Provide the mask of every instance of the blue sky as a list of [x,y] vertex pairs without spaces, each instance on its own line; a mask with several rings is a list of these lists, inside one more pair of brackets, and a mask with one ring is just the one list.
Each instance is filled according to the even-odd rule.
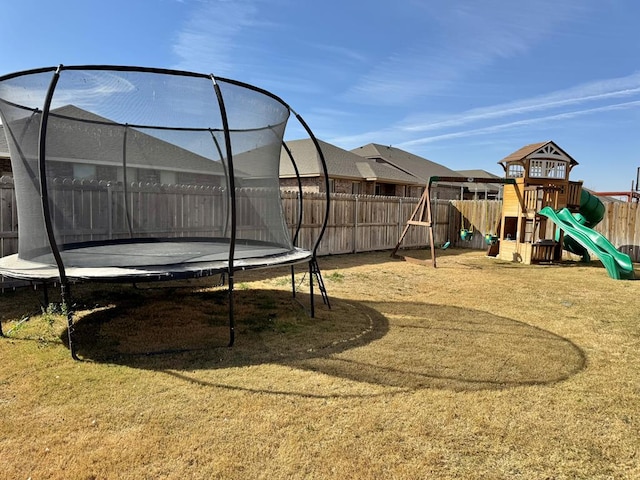
[[[2,41],[0,45],[0,74],[56,64],[120,64],[183,69],[237,79],[265,88],[284,98],[307,122],[319,138],[348,150],[372,142],[395,146],[458,170],[478,167],[501,175],[497,161],[525,144],[552,139],[579,162],[571,177],[596,190],[629,190],[640,163],[640,2],[633,0],[402,0],[390,1],[219,0],[2,0]],[[303,138],[303,131],[293,123],[287,139]]]

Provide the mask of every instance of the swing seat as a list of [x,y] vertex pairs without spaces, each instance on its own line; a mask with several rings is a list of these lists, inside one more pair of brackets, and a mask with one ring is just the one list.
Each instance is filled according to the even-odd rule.
[[463,240],[467,241],[471,241],[473,236],[473,232],[467,229],[461,229],[460,232],[460,238]]
[[485,235],[485,243],[488,245],[492,245],[496,244],[498,240],[498,236],[494,235],[489,233]]

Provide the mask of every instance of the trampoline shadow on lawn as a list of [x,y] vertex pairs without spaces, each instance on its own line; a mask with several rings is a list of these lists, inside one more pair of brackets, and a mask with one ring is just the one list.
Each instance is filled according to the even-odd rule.
[[[161,291],[145,292],[146,299],[129,299],[111,307],[93,310],[76,323],[80,355],[86,360],[126,365],[134,368],[164,370],[181,379],[212,387],[319,397],[361,395],[363,384],[370,385],[369,394],[381,390],[406,391],[429,388],[463,391],[502,389],[525,385],[548,384],[564,381],[585,368],[585,354],[569,340],[531,325],[485,312],[451,306],[420,303],[364,303],[332,298],[332,309],[317,308],[316,318],[309,318],[289,292],[277,290],[238,290],[238,341],[232,349],[225,347],[225,292],[188,292],[178,299]],[[321,383],[316,387],[300,386],[290,379],[313,371],[338,380],[344,385],[329,395]],[[235,378],[228,370],[240,367],[256,367],[256,373]],[[260,370],[285,367],[288,373],[278,376]]]
[[[125,294],[112,294],[110,299],[105,298],[102,306],[79,312],[75,325],[79,356],[85,360],[123,364],[143,368],[157,369],[168,368],[210,369],[296,360],[313,356],[330,354],[365,344],[386,334],[388,327],[386,318],[370,308],[351,302],[331,299],[331,310],[322,305],[322,299],[316,298],[315,318],[308,316],[309,294],[298,292],[295,299],[290,292],[281,290],[240,289],[235,292],[235,306],[237,341],[233,348],[227,348],[227,290],[199,290],[150,287],[136,290],[122,290]],[[60,335],[66,345],[66,331]]]
[[389,319],[389,329],[384,337],[362,349],[346,350],[338,354],[299,361],[297,366],[318,370],[328,374],[365,382],[411,390],[427,388],[467,391],[501,389],[529,385],[552,384],[566,380],[586,367],[586,356],[580,348],[569,340],[553,333],[528,324],[482,311],[451,306],[419,303],[381,303],[368,305]]

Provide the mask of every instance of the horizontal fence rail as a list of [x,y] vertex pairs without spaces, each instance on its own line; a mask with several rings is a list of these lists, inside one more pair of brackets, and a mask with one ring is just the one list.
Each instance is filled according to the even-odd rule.
[[[122,238],[128,235],[128,221],[133,223],[136,230],[147,236],[189,236],[224,235],[220,219],[227,215],[226,195],[220,187],[136,184],[127,190],[131,218],[127,221],[121,186],[89,181],[61,181],[56,183],[52,194],[64,196],[57,203],[63,206],[56,214],[64,216],[64,230],[62,234],[65,242]],[[393,249],[420,198],[332,194],[327,228],[318,249],[318,255],[341,254]],[[450,242],[453,246],[475,249],[486,249],[484,234],[497,234],[502,206],[501,200],[432,200],[434,240],[437,246]],[[640,209],[637,203],[607,202],[605,218],[594,228],[635,261],[640,261]],[[11,177],[0,177],[0,257],[16,253],[18,248],[18,224],[14,185]],[[322,228],[326,204],[324,194],[305,192],[303,196],[302,223],[296,246],[312,249]],[[244,192],[239,201],[249,203],[251,208],[239,209],[246,213],[238,220],[238,229],[254,238],[269,240],[269,228],[264,222],[260,190]],[[283,192],[281,196],[286,220],[293,237],[299,216],[299,192]],[[427,227],[412,225],[403,240],[401,248],[420,248],[429,246]],[[470,241],[461,240],[460,229],[466,229],[474,233]],[[11,284],[4,279],[3,287]]]

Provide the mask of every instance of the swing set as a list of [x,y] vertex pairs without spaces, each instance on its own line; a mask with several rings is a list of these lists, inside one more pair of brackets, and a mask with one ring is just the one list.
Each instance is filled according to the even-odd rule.
[[[484,235],[485,244],[489,246],[495,245],[499,239],[498,234],[500,226],[501,218],[498,218],[494,228]],[[460,236],[461,240],[470,242],[473,238],[474,232],[472,224],[468,229],[464,228],[465,220],[464,212],[460,211],[461,217],[460,223],[462,227],[460,231]],[[487,203],[486,207],[485,218],[488,218],[489,214],[489,207]]]
[[[433,228],[434,224],[432,217],[431,195],[432,185],[439,182],[456,183],[477,183],[500,184],[515,184],[515,179],[511,178],[451,177],[447,176],[431,176],[421,197],[410,218],[407,222],[399,239],[394,249],[391,254],[392,257],[399,258],[420,263],[424,263],[424,261],[405,256],[396,255],[402,243],[411,226],[423,226],[428,228],[429,240],[431,254],[432,264],[435,269],[436,265],[436,258]],[[464,216],[461,211],[461,222],[460,239],[467,241],[471,241],[473,237],[473,230],[471,225],[465,229]],[[485,242],[489,245],[496,245],[498,238],[499,220],[493,232],[485,234]],[[448,247],[450,242],[444,243]]]

